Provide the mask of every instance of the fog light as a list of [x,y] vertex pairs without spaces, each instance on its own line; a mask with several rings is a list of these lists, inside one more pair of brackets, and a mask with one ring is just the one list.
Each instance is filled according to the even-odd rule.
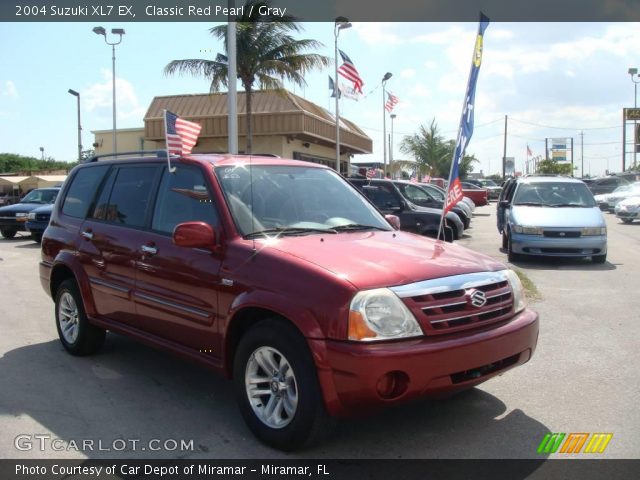
[[380,377],[377,383],[377,391],[380,397],[386,400],[391,400],[402,396],[407,390],[409,381],[409,377],[405,372],[399,371],[391,371]]

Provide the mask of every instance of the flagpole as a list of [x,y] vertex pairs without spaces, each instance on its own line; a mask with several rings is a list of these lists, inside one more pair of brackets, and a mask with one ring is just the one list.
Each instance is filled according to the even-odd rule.
[[[442,230],[444,222],[445,213],[449,200],[449,196],[456,153],[457,147],[461,139],[462,128],[465,111],[465,107],[468,99],[469,89],[471,82],[474,66],[474,62],[476,51],[477,42],[473,49],[471,65],[466,88],[463,100],[457,136],[455,146],[453,151],[448,180],[447,191],[447,195],[443,204],[440,222],[436,239],[440,239],[440,233]],[[476,37],[476,41],[481,30],[483,14],[480,11],[480,17],[478,31]],[[464,146],[461,146],[461,161],[464,154]]]
[[175,167],[172,167],[170,161],[170,156],[168,144],[167,131],[167,111],[165,108],[163,111],[164,126],[165,136],[165,145],[167,158],[168,168],[169,173],[174,173],[175,171]]
[[339,95],[338,72],[338,38],[340,30],[349,28],[353,25],[344,17],[336,17],[334,27],[335,42],[334,61],[335,65],[334,76],[335,81],[334,85],[335,101],[336,138],[336,170],[339,175],[340,173],[341,167],[340,156],[340,136]]

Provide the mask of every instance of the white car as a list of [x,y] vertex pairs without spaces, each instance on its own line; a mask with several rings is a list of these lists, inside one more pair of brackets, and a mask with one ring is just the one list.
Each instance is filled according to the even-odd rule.
[[616,188],[612,193],[606,194],[601,194],[594,197],[600,208],[602,210],[613,212],[617,203],[627,198],[636,196],[640,196],[640,182],[634,182],[633,184],[625,185]]
[[617,217],[621,219],[625,223],[631,223],[635,219],[640,218],[640,196],[634,196],[621,201],[615,206],[615,213]]

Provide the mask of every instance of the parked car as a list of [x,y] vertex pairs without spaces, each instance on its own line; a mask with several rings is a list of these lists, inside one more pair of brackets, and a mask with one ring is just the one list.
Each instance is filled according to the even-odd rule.
[[[444,199],[437,198],[431,193],[423,187],[417,184],[404,181],[395,181],[393,182],[404,198],[410,202],[418,206],[438,209],[442,210],[444,203]],[[456,214],[463,224],[465,230],[469,228],[471,220],[471,214],[467,207],[457,204],[449,210]]]
[[635,196],[623,200],[617,203],[615,207],[615,211],[616,217],[620,218],[622,222],[628,224],[633,222],[633,220],[640,218],[640,196]]
[[636,183],[624,185],[619,187],[610,194],[600,195],[596,199],[601,210],[607,210],[613,213],[616,205],[622,200],[636,196],[640,196],[640,182],[634,182]]
[[469,197],[473,201],[476,206],[484,206],[489,203],[488,196],[488,191],[484,188],[479,187],[475,185],[465,182],[461,182],[463,189],[463,195]]
[[30,212],[27,217],[26,230],[30,232],[33,240],[40,243],[44,230],[47,228],[53,208],[53,204],[49,204],[35,209]]
[[595,179],[588,185],[588,187],[594,195],[605,194],[611,193],[617,188],[623,185],[627,185],[629,183],[625,178],[617,176],[608,176]]
[[[370,179],[350,178],[349,180],[356,188],[362,192],[381,213],[396,215],[400,220],[401,230],[416,233],[434,238],[438,236],[442,213],[441,209],[419,206],[406,199],[390,179]],[[443,240],[452,241],[460,239],[464,231],[464,224],[455,213],[450,211],[446,213],[443,231],[440,235],[444,235]]]
[[498,185],[492,180],[483,178],[484,179],[466,179],[465,182],[475,185],[478,187],[486,189],[488,193],[488,198],[497,200],[499,197],[502,190],[502,187]]
[[605,220],[591,193],[582,181],[568,177],[534,177],[517,178],[505,185],[501,199],[498,205],[498,230],[502,235],[502,246],[507,249],[509,262],[525,255],[563,256],[570,257],[591,257],[594,263],[605,263],[607,253],[607,237]]
[[25,231],[28,214],[33,210],[44,205],[49,204],[54,202],[61,188],[43,188],[33,190],[26,195],[17,203],[0,208],[0,232],[4,238],[10,239],[14,237],[18,231]]
[[[356,415],[410,400],[468,389],[531,359],[538,338],[538,315],[525,306],[524,292],[516,274],[495,260],[464,248],[394,229],[360,192],[333,170],[314,163],[256,156],[194,155],[170,160],[175,171],[170,173],[164,155],[93,161],[74,167],[57,201],[42,239],[40,277],[44,289],[55,301],[55,323],[62,346],[72,355],[94,354],[104,342],[106,331],[123,334],[186,357],[232,379],[242,416],[257,437],[270,446],[286,450],[299,449],[330,433],[334,417]],[[76,380],[70,369],[69,382]]]
[[[447,193],[444,188],[439,187],[433,184],[427,183],[420,183],[418,184],[428,191],[436,198],[443,202],[446,197]],[[474,202],[468,197],[464,196],[459,203],[460,207],[467,209],[471,217],[476,206]]]

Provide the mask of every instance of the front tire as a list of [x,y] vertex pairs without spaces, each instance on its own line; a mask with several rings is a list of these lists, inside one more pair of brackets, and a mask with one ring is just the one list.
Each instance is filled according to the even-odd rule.
[[592,256],[592,262],[596,264],[604,264],[606,261],[607,255],[605,254],[603,255],[598,255]]
[[626,218],[622,219],[622,221],[624,224],[631,224],[633,221],[633,219]]
[[16,230],[8,229],[2,229],[0,232],[4,238],[9,239],[10,239],[14,238],[17,232]]
[[76,282],[72,279],[66,279],[58,288],[55,298],[55,314],[57,331],[61,342],[66,350],[73,355],[82,356],[94,353],[100,349],[105,339],[106,331],[89,323],[84,308],[81,296]]
[[328,435],[334,422],[325,409],[314,363],[304,337],[292,326],[282,320],[270,319],[259,323],[248,331],[241,339],[235,355],[233,372],[236,395],[243,418],[256,437],[269,446],[286,451],[293,451],[318,442]]
[[31,233],[31,237],[35,242],[40,243],[42,239],[42,234],[40,233]]
[[507,242],[508,262],[512,262],[516,261],[520,259],[520,255],[514,252],[513,250],[511,233],[509,231],[507,238]]

